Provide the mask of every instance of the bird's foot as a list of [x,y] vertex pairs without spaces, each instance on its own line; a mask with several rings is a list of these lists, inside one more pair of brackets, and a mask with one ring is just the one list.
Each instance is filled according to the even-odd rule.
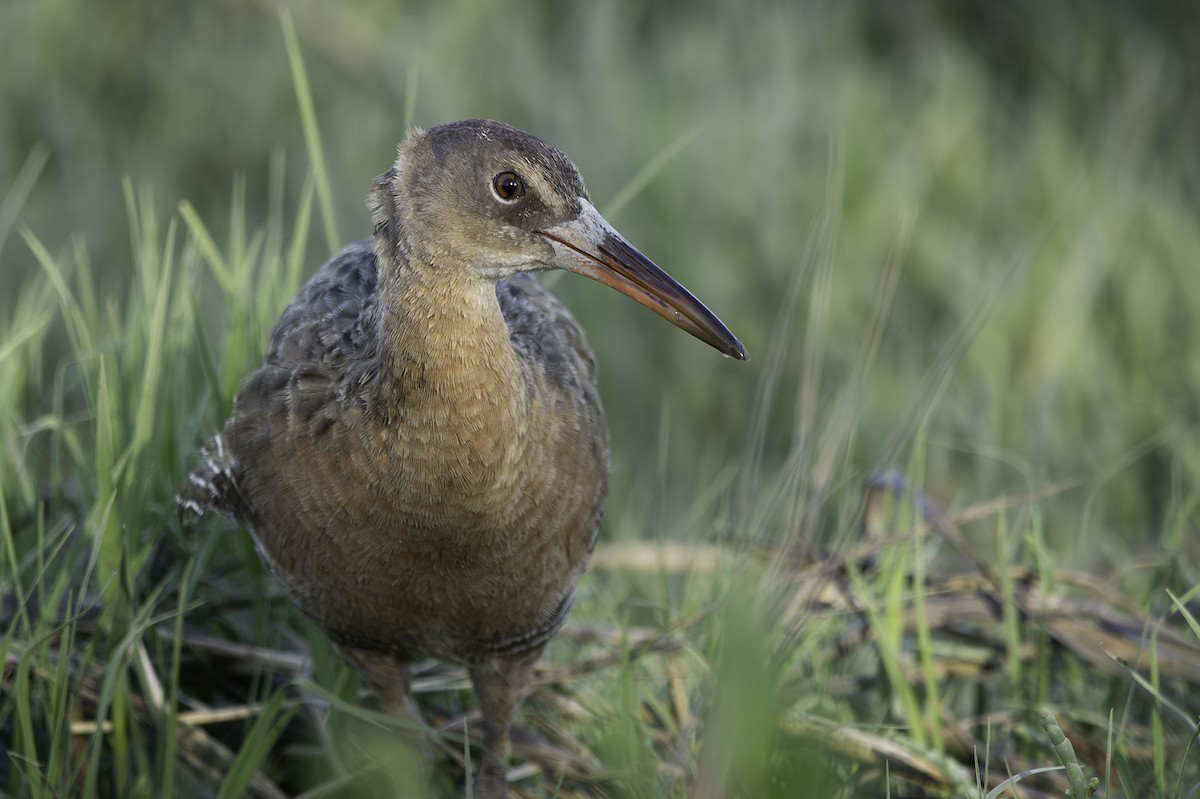
[[505,799],[507,792],[507,767],[498,757],[486,752],[477,769],[469,796],[473,799]]

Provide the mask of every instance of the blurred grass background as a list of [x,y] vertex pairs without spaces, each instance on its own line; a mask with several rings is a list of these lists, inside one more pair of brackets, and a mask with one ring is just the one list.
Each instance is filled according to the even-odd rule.
[[[54,603],[97,595],[106,575],[143,600],[153,545],[162,538],[192,559],[186,579],[174,571],[162,590],[203,588],[206,568],[239,569],[264,583],[247,538],[216,533],[204,544],[180,539],[171,502],[201,443],[224,419],[239,378],[260,359],[271,325],[296,285],[335,249],[370,232],[363,201],[370,180],[389,165],[406,128],[479,115],[501,119],[552,140],[576,160],[600,209],[636,245],[700,296],[748,344],[750,364],[732,363],[596,284],[565,277],[552,283],[584,326],[597,353],[613,437],[614,477],[604,541],[724,542],[795,551],[852,542],[862,478],[895,467],[951,509],[1077,476],[1081,484],[998,523],[967,529],[971,542],[1000,563],[1033,564],[1050,583],[1058,572],[1088,570],[1152,615],[1172,612],[1164,588],[1185,597],[1197,586],[1197,507],[1200,491],[1200,82],[1200,14],[1191,2],[936,2],[601,4],[578,10],[560,4],[191,2],[14,0],[0,4],[0,438],[6,589]],[[728,586],[602,575],[586,578],[577,618],[622,624],[672,623]],[[288,8],[309,78],[330,190],[314,200],[311,161],[278,11]],[[1051,680],[1043,662],[1037,689],[998,695],[999,705],[1045,700]],[[617,740],[608,758],[638,762],[637,730]],[[844,723],[886,718],[887,697],[876,708],[840,711]],[[11,626],[5,647],[42,628],[27,618]],[[268,621],[287,611],[259,609],[249,625],[270,638]],[[112,629],[138,629],[139,598]],[[1104,714],[1113,704],[1111,694],[1079,709]],[[1155,764],[1145,784],[1165,785],[1166,764]],[[716,664],[721,628],[704,645]],[[878,345],[864,372],[864,346]]]

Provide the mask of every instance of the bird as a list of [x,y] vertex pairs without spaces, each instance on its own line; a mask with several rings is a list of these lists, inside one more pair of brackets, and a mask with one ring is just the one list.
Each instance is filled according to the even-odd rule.
[[275,327],[262,365],[242,382],[225,427],[202,447],[199,463],[176,498],[184,527],[191,528],[211,508],[249,530],[263,564],[302,612],[313,619],[390,712],[419,715],[411,695],[410,664],[431,657],[466,666],[483,719],[483,742],[472,786],[475,797],[505,796],[510,726],[547,641],[563,626],[596,540],[608,493],[609,444],[593,352],[573,315],[531,274],[553,269],[572,271],[612,287],[733,359],[746,360],[746,347],[700,301],[618,234],[593,206],[579,171],[564,153],[541,138],[494,120],[471,119],[408,132],[391,167],[373,181],[368,199],[373,235],[344,249],[317,270],[283,312]]

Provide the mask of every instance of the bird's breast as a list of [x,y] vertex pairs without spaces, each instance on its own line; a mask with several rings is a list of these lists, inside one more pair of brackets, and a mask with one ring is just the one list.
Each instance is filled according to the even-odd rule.
[[[606,490],[606,430],[587,406],[539,373],[514,363],[506,372],[493,360],[485,368],[424,369],[421,387],[405,386],[403,407],[385,424],[360,402],[341,409],[319,440],[306,435],[275,435],[270,459],[277,471],[257,489],[256,504],[269,509],[254,532],[265,561],[298,603],[337,639],[359,645],[391,645],[452,658],[458,641],[464,653],[472,642],[520,637],[559,615],[586,563]],[[298,431],[314,427],[298,417],[288,425]]]

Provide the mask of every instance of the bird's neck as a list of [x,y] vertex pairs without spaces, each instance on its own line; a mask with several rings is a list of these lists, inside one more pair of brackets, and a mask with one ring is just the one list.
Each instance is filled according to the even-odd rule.
[[516,511],[514,506],[523,495],[531,454],[542,446],[535,417],[538,413],[491,282],[468,275],[457,276],[424,266],[398,270],[380,281],[380,357],[378,361],[382,403],[391,419],[378,442],[403,464],[390,498],[409,515],[421,518],[440,531],[437,540],[451,546],[457,535],[476,547],[483,531],[503,528]]
[[450,268],[441,268],[436,264],[423,263],[394,270],[380,281],[380,332],[388,355],[380,365],[390,373],[395,390],[399,391],[398,404],[405,409],[409,423],[442,428],[456,439],[477,442],[500,431],[512,432],[525,426],[529,409],[528,388],[491,282]]

